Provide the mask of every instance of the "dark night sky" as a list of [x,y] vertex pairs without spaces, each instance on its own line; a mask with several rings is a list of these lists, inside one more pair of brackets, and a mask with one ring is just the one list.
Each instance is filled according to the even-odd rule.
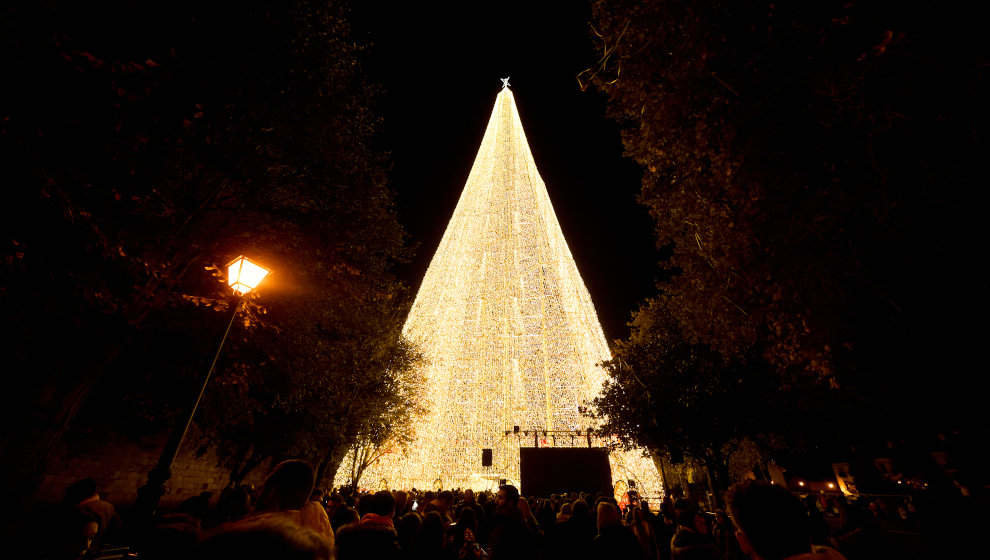
[[626,336],[628,316],[640,300],[652,293],[657,259],[651,221],[645,209],[635,202],[640,182],[638,166],[624,157],[616,123],[606,118],[604,98],[594,91],[581,92],[575,76],[594,61],[592,37],[588,25],[589,7],[583,2],[504,2],[486,5],[487,10],[428,9],[417,3],[398,8],[359,3],[353,15],[355,37],[372,44],[368,71],[387,91],[383,109],[386,148],[392,152],[391,184],[398,196],[400,218],[418,249],[414,260],[400,272],[412,286],[418,286],[435,251],[466,180],[504,76],[509,75],[527,137],[566,238],[594,302],[608,340]]

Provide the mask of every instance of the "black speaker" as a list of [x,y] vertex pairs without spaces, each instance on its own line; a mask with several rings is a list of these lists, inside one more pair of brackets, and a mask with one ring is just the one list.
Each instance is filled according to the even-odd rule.
[[486,448],[482,450],[482,466],[487,467],[492,466],[493,457],[492,453],[492,449]]

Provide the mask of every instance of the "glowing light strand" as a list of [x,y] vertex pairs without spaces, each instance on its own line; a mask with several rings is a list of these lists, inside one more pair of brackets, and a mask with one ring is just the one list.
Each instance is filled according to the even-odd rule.
[[[545,430],[584,430],[590,423],[577,409],[600,392],[606,374],[597,364],[611,356],[589,294],[578,271],[529,148],[511,90],[504,86],[497,99],[478,153],[452,217],[420,287],[403,332],[420,345],[429,361],[426,367],[428,414],[419,421],[416,441],[403,453],[390,453],[366,471],[361,485],[370,488],[430,488],[434,486],[493,489],[501,478],[519,484],[519,438],[504,436],[514,425]],[[618,487],[633,479],[643,494],[656,495],[662,490],[653,461],[634,453],[612,453],[613,477]],[[493,468],[481,467],[481,449],[494,449]],[[342,468],[335,483],[342,484],[347,480]]]

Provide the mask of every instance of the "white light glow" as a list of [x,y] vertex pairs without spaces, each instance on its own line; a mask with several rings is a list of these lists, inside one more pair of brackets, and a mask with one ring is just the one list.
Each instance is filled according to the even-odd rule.
[[255,263],[243,256],[239,256],[228,265],[228,285],[241,295],[245,294],[256,288],[265,277],[269,274],[269,270]]
[[[578,410],[600,392],[607,374],[597,364],[611,357],[597,314],[559,225],[547,191],[528,146],[511,90],[506,86],[499,93],[483,139],[460,199],[424,278],[402,332],[421,347],[428,361],[424,372],[428,413],[417,425],[417,439],[405,453],[391,453],[367,470],[361,481],[362,487],[422,488],[459,488],[492,489],[502,478],[519,485],[519,446],[533,443],[515,435],[512,428],[574,432],[592,425]],[[642,494],[654,496],[663,491],[655,465],[638,452],[611,454],[613,481],[635,480]],[[585,438],[555,437],[556,445],[583,445]],[[484,448],[493,449],[493,467],[481,467],[481,455]],[[346,469],[339,470],[335,484],[346,484]]]

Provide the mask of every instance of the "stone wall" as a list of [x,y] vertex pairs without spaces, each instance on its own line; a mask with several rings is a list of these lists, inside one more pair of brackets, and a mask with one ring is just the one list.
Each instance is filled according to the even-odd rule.
[[[77,450],[61,449],[49,466],[36,493],[36,500],[40,502],[56,502],[61,500],[67,487],[79,479],[90,477],[95,480],[103,497],[119,507],[126,507],[135,501],[138,488],[146,483],[148,473],[155,465],[164,443],[164,438],[156,439],[143,445],[127,442],[110,442],[96,448]],[[161,502],[164,507],[175,506],[185,499],[207,491],[214,492],[214,501],[229,480],[229,472],[219,467],[215,453],[211,449],[201,456],[196,456],[197,446],[186,440],[172,468],[172,474]],[[260,486],[271,465],[266,463],[253,470],[243,482]]]

